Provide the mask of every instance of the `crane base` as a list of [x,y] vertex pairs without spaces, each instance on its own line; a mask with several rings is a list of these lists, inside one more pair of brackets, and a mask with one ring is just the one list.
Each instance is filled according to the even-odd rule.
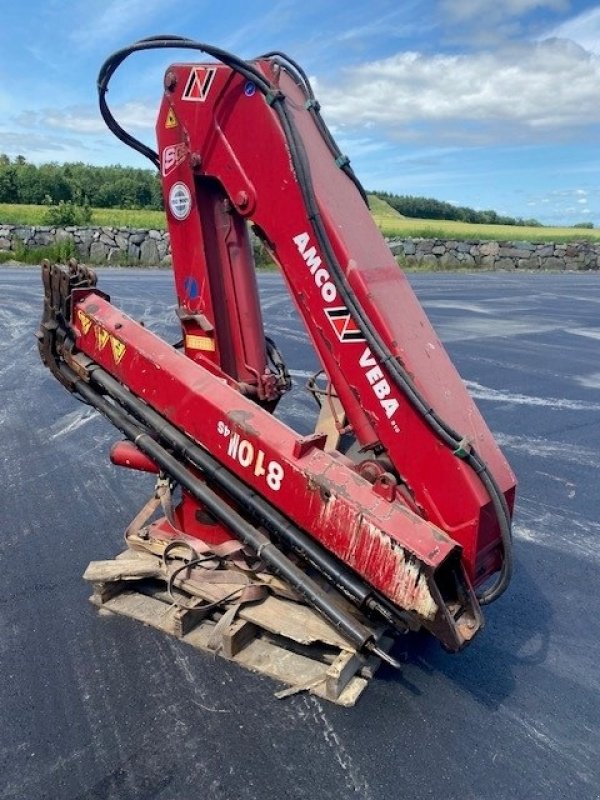
[[[240,606],[233,621],[219,625],[228,605],[203,609],[214,595],[214,587],[203,588],[184,579],[177,582],[176,596],[182,606],[176,606],[167,592],[167,574],[163,573],[158,555],[129,548],[112,560],[91,562],[82,577],[93,584],[92,603],[102,610],[131,618],[171,635],[199,650],[232,661],[253,672],[269,677],[287,686],[274,694],[280,698],[304,691],[339,705],[352,707],[367,687],[381,663],[379,658],[358,653],[338,632],[309,607],[301,603],[271,595],[258,602]],[[384,652],[391,648],[393,641],[382,628],[377,644]]]

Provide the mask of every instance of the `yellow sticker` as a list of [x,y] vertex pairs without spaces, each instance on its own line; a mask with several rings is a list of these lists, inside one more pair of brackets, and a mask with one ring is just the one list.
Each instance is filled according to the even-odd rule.
[[165,127],[166,129],[170,129],[174,128],[178,126],[178,121],[172,108],[170,107],[166,118]]
[[125,344],[111,335],[110,338],[112,352],[115,364],[119,364],[125,354],[126,350]]
[[216,347],[214,340],[206,336],[192,335],[187,334],[185,338],[185,342],[186,348],[190,349],[206,351],[215,351]]
[[95,329],[97,346],[99,350],[103,350],[109,340],[109,333],[96,324]]
[[86,315],[82,310],[78,310],[78,317],[81,327],[83,334],[87,334],[92,324],[91,318]]

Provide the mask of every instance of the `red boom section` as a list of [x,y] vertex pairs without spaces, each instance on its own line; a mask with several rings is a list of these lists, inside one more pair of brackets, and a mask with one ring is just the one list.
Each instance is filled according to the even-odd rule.
[[73,321],[77,348],[200,444],[232,472],[248,484],[399,607],[410,612],[451,650],[458,649],[474,635],[481,623],[478,605],[465,577],[458,546],[444,533],[397,502],[390,502],[379,496],[373,486],[355,472],[350,462],[339,454],[322,452],[315,437],[301,437],[222,380],[116,309],[111,303],[93,291],[74,302]]
[[[201,323],[195,332],[202,337],[202,318],[217,331],[221,306],[215,306],[213,286],[222,278],[208,271],[207,216],[204,195],[207,186],[222,186],[224,212],[253,220],[268,240],[323,365],[340,399],[362,447],[383,445],[396,470],[408,486],[423,516],[462,545],[469,578],[477,586],[501,567],[502,551],[499,528],[487,493],[475,473],[436,437],[427,423],[395,385],[386,366],[374,356],[351,317],[320,248],[290,158],[290,149],[278,118],[262,94],[226,66],[181,64],[170,67],[157,126],[165,199],[180,306],[195,312]],[[425,399],[441,417],[470,442],[486,462],[512,510],[515,478],[352,182],[339,168],[306,107],[306,97],[287,72],[268,60],[255,62],[271,83],[280,86],[305,151],[319,211],[337,260],[358,301],[394,358],[402,364]],[[258,351],[263,326],[255,312],[254,324],[240,327],[248,349]],[[236,280],[243,282],[251,307],[255,308],[256,291],[245,261]],[[224,295],[228,318],[237,319],[233,300],[238,294]],[[215,353],[224,350],[216,336]],[[371,507],[357,505],[357,514]]]

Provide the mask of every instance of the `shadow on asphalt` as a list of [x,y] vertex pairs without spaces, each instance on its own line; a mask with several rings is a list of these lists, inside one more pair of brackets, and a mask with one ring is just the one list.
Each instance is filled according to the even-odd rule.
[[[428,690],[422,686],[433,678],[443,677],[453,682],[480,704],[491,710],[497,709],[513,692],[515,685],[515,669],[543,664],[547,655],[553,615],[552,606],[541,592],[524,564],[518,563],[508,596],[498,601],[497,611],[492,605],[483,609],[487,622],[483,630],[468,648],[458,654],[447,653],[427,632],[409,633],[397,640],[391,653],[404,665],[400,672],[384,665],[377,675],[377,679],[397,683],[405,690],[418,697]],[[531,612],[525,615],[518,611],[524,597]]]

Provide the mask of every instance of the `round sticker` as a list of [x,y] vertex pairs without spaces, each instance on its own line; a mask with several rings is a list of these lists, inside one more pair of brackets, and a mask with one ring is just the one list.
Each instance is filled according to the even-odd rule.
[[256,90],[256,88],[255,84],[251,81],[247,81],[244,88],[244,92],[247,97],[251,97],[255,94]]
[[190,191],[186,184],[182,182],[177,182],[173,184],[169,193],[169,207],[172,214],[177,220],[183,221],[189,216],[192,204],[192,199]]

